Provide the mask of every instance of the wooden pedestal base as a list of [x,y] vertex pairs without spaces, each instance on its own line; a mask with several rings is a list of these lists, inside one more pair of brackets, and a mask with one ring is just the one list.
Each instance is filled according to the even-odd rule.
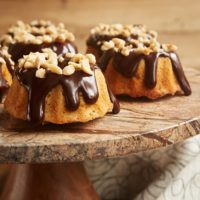
[[24,164],[12,165],[8,177],[5,187],[0,198],[2,200],[99,200],[98,196],[95,191],[88,177],[84,168],[83,164],[79,162],[80,163],[56,164]]

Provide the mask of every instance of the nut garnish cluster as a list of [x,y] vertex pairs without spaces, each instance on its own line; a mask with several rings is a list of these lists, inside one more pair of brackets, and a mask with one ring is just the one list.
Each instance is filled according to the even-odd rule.
[[[28,54],[30,55],[25,55],[24,57],[19,60],[18,67],[21,68],[28,69],[37,68],[36,73],[36,77],[41,78],[45,78],[46,73],[49,71],[56,74],[60,75],[64,75],[68,76],[73,74],[76,71],[82,71],[86,73],[87,74],[92,75],[93,72],[92,69],[96,62],[96,60],[93,54],[87,54],[85,55],[78,53],[79,54],[67,53],[62,56],[57,56],[51,49],[47,48],[42,50],[44,52],[37,52]],[[66,67],[65,65],[62,69],[59,65],[59,63],[64,63],[66,62]]]
[[8,47],[6,46],[1,47],[0,45],[0,63],[2,64],[6,64],[5,58],[8,60],[11,68],[14,69],[14,64],[15,64],[13,60],[12,61],[11,56],[8,52]]
[[62,42],[69,41],[73,42],[75,38],[73,34],[66,29],[64,24],[63,23],[59,23],[58,25],[53,24],[51,21],[40,20],[36,20],[27,24],[22,21],[19,21],[14,25],[9,28],[7,33],[3,35],[0,39],[1,43],[6,45],[7,44],[16,43],[35,44],[39,45],[43,43]]
[[[100,47],[102,51],[106,51],[111,49],[122,54],[122,55],[127,56],[131,53],[129,52],[135,52],[135,53],[148,55],[153,52],[173,52],[177,50],[176,46],[172,44],[160,44],[157,38],[158,35],[156,31],[151,30],[147,30],[145,26],[141,25],[130,25],[114,24],[110,25],[106,24],[100,24],[100,25],[92,29],[91,32],[92,36],[94,34],[106,35],[111,36],[111,39],[107,41],[100,41],[97,43]],[[118,36],[122,36],[124,38],[118,38]]]
[[125,37],[127,37],[131,35],[135,35],[136,36],[146,32],[146,27],[143,25],[136,25],[128,24],[124,25],[120,24],[100,24],[92,29],[91,29],[90,33],[96,35],[94,34],[105,35],[114,36],[121,35]]

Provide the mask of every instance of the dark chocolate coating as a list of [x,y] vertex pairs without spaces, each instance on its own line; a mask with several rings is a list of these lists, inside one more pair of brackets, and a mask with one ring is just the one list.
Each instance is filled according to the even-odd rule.
[[51,43],[44,43],[39,45],[35,44],[16,43],[9,45],[9,50],[8,50],[11,55],[12,59],[16,62],[21,58],[24,56],[22,55],[27,55],[31,52],[41,52],[42,49],[46,48],[50,48],[58,55],[64,54],[69,52],[72,53],[77,53],[77,48],[72,42],[68,41],[64,42],[66,43],[55,42]]
[[145,85],[146,87],[151,89],[155,87],[157,82],[157,66],[158,58],[161,57],[168,57],[171,61],[173,69],[180,86],[186,96],[191,94],[191,89],[189,83],[186,78],[179,58],[177,54],[173,52],[157,52],[159,53],[154,52],[147,55],[142,54],[138,54],[133,51],[128,55],[130,56],[125,56],[119,53],[117,53],[112,50],[105,51],[101,51],[100,47],[101,46],[97,45],[98,41],[108,41],[114,37],[123,39],[128,43],[131,38],[136,39],[137,39],[137,37],[133,35],[129,37],[125,38],[124,37],[120,35],[116,36],[110,36],[100,35],[96,34],[98,35],[91,35],[87,41],[87,45],[92,47],[95,48],[100,58],[98,61],[98,64],[102,71],[105,71],[108,64],[111,58],[113,58],[113,67],[120,73],[124,76],[128,78],[130,78],[134,76],[137,70],[137,68],[141,60],[144,59],[145,63]]
[[[61,85],[63,89],[63,96],[64,94],[67,109],[74,111],[78,109],[80,102],[80,91],[82,94],[85,102],[89,104],[94,104],[97,100],[99,96],[95,75],[95,68],[92,75],[89,75],[81,71],[77,71],[73,74],[69,76],[55,74],[47,71],[46,77],[41,79],[35,76],[36,69],[25,70],[22,68],[17,68],[16,72],[16,76],[20,83],[27,89],[29,96],[27,112],[27,119],[34,122],[41,122],[44,116],[44,106],[45,98],[50,91],[58,85]],[[113,102],[113,113],[119,113],[119,107],[118,102],[112,94],[113,93],[109,92],[111,101]]]

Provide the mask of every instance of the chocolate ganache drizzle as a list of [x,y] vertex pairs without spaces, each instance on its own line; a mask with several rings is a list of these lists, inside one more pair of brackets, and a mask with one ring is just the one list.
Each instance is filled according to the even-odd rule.
[[67,53],[78,53],[77,48],[73,43],[69,41],[66,41],[62,43],[60,42],[44,43],[40,45],[34,44],[30,44],[20,43],[10,44],[8,50],[11,55],[13,60],[16,62],[21,58],[24,56],[22,55],[27,55],[31,52],[41,52],[42,49],[47,48],[51,48],[57,55],[61,55]]
[[171,61],[173,69],[174,72],[179,83],[181,88],[186,96],[191,94],[191,89],[189,84],[185,76],[181,63],[177,54],[173,52],[155,52],[148,54],[150,55],[139,54],[132,52],[127,56],[125,56],[120,53],[115,52],[112,50],[107,50],[109,51],[105,51],[100,59],[99,64],[100,67],[104,72],[111,58],[113,58],[113,64],[112,64],[115,69],[124,76],[128,78],[130,78],[134,76],[141,60],[144,59],[145,63],[145,85],[146,87],[151,89],[155,87],[157,82],[157,66],[158,58],[161,57],[168,57]]
[[47,76],[43,79],[37,78],[35,75],[36,70],[34,69],[28,70],[26,71],[19,68],[16,71],[16,75],[21,84],[23,84],[28,91],[29,95],[29,99],[27,116],[28,120],[35,121],[42,121],[44,114],[44,102],[45,98],[50,91],[55,87],[60,84],[62,86],[67,108],[73,111],[78,109],[80,102],[79,92],[82,92],[85,102],[89,104],[94,104],[97,100],[99,95],[94,75],[88,75],[81,71],[76,72],[70,76],[60,75],[49,72],[45,75]]
[[[94,67],[92,76],[87,74],[82,71],[77,71],[73,74],[69,76],[55,74],[50,72],[47,73],[45,78],[42,79],[35,76],[36,69],[31,69],[27,70],[20,68],[16,68],[16,77],[20,82],[28,91],[29,97],[27,113],[27,119],[35,122],[42,121],[44,114],[45,98],[50,91],[58,85],[61,85],[63,89],[63,96],[64,94],[67,109],[74,111],[78,109],[80,102],[80,91],[82,94],[85,102],[89,104],[94,104],[97,100],[99,96],[95,75],[95,70],[98,68]],[[118,102],[112,93],[109,91],[111,101],[113,102],[113,113],[119,113],[119,106]],[[62,67],[62,64],[59,66]]]
[[111,50],[107,50],[109,51],[104,52],[101,58],[100,57],[99,65],[102,70],[105,71],[108,64],[111,58],[113,58],[113,64],[112,64],[115,69],[124,76],[128,78],[130,78],[134,76],[137,71],[137,69],[141,60],[144,59],[145,63],[145,86],[150,89],[155,87],[157,82],[157,66],[158,58],[161,57],[168,57],[171,61],[173,69],[174,72],[182,90],[184,91],[185,95],[190,95],[191,93],[191,89],[189,84],[186,78],[179,58],[177,54],[173,52],[163,52],[157,53],[153,52],[148,55],[140,54],[136,54],[135,52],[131,52],[128,56],[124,56]]

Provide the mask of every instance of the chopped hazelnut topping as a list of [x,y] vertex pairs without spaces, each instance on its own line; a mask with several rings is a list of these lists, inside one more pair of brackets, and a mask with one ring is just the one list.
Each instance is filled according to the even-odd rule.
[[130,50],[127,48],[123,48],[121,51],[122,55],[127,56],[130,54]]
[[25,22],[19,21],[14,25],[9,28],[8,33],[7,33],[0,38],[0,42],[4,44],[8,44],[18,42],[22,42],[26,44],[38,44],[56,42],[74,41],[75,38],[73,34],[66,29],[65,28],[64,24],[61,23],[57,26],[51,22],[50,21],[40,20],[38,21],[36,20],[31,22],[28,24],[23,23]]
[[103,42],[103,45],[101,46],[101,50],[106,51],[115,47],[115,45],[113,41],[111,39],[110,41],[106,42],[108,41]]
[[53,65],[49,64],[48,67],[49,70],[53,73],[60,74],[61,76],[62,72],[62,69],[58,66],[56,66],[52,64]]
[[73,74],[75,71],[75,67],[73,65],[69,65],[65,67],[64,66],[63,73],[63,74],[68,76]]
[[92,54],[86,54],[87,59],[88,57],[89,63],[94,65],[96,63],[96,59],[94,55]]
[[45,78],[45,73],[46,73],[45,69],[41,68],[37,70],[36,73],[36,77],[41,78]]
[[91,75],[92,73],[92,71],[90,67],[89,60],[87,59],[82,59],[80,62],[80,63],[82,67],[82,71],[84,71],[86,73]]
[[64,61],[64,59],[61,55],[60,57],[59,55],[58,60],[60,63]]
[[166,51],[168,52],[172,51],[172,52],[177,50],[179,48],[175,45],[171,44],[162,44],[162,48]]
[[9,62],[9,66],[10,64],[11,69],[15,69],[14,68],[15,63],[14,62],[11,58],[11,56],[8,52],[8,47],[6,46],[1,47],[0,45],[0,60],[1,58],[0,63],[6,63],[5,59],[7,59]]
[[113,38],[112,40],[117,48],[123,48],[125,45],[125,41],[121,39],[117,38]]
[[[61,75],[67,75],[67,76],[71,75],[76,71],[82,71],[86,73],[87,74],[92,75],[93,71],[92,70],[93,65],[95,65],[96,61],[96,60],[94,56],[95,55],[89,54],[84,55],[79,53],[78,54],[66,53],[66,54],[62,56],[58,56],[50,49],[45,49],[41,50],[44,52],[40,53],[40,52],[31,53],[28,55],[22,56],[24,57],[20,59],[18,63],[18,67],[21,68],[28,69],[32,68],[36,68],[36,77],[40,78],[44,78],[47,71]],[[63,63],[62,64],[66,61],[66,66],[62,69],[59,65],[59,63]]]
[[92,29],[91,30],[91,34],[107,35],[114,36],[121,35],[127,37],[131,35],[138,35],[143,32],[146,32],[146,27],[142,25],[132,25],[128,24],[126,25],[118,24],[114,24],[108,25],[110,24],[100,24]]
[[[117,24],[109,25],[105,24],[101,24],[90,31],[92,34],[96,34],[113,36],[117,36],[107,41],[101,41],[100,46],[102,51],[106,51],[112,49],[116,52],[120,52],[123,56],[128,56],[132,51],[139,54],[143,54],[148,55],[153,52],[161,52],[165,51],[168,52],[172,52],[177,50],[177,46],[170,44],[164,44],[162,45],[158,42],[157,37],[157,32],[156,32],[152,30],[148,31],[145,26],[139,25],[123,25]],[[121,35],[129,39],[122,39],[117,37]],[[135,36],[132,38],[130,37]]]
[[0,58],[0,64],[5,64],[6,63],[4,59],[1,57]]
[[76,54],[72,53],[67,53],[66,52],[65,57],[70,58],[71,58]]

